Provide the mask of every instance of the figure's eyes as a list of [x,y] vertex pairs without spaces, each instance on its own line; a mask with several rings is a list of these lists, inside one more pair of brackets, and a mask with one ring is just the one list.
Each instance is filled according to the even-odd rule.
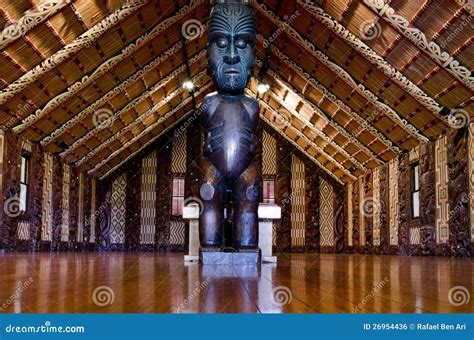
[[223,38],[218,38],[216,41],[216,43],[219,48],[223,48],[227,47],[228,44],[227,39]]
[[237,48],[244,49],[247,47],[247,41],[243,39],[238,39],[237,41],[236,39],[235,45]]

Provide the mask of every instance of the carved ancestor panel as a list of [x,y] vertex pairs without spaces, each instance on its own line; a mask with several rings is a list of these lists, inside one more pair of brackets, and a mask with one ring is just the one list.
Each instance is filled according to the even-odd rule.
[[305,240],[305,252],[320,252],[320,235],[319,202],[319,174],[320,172],[313,162],[305,161],[305,174],[306,178],[305,189],[306,194],[305,205],[305,219],[306,223]]
[[[3,190],[3,168],[4,150],[4,143],[5,139],[4,135],[5,133],[1,128],[0,131],[0,192],[4,191]],[[2,196],[1,198],[0,196],[0,203],[2,207],[3,205]]]
[[262,175],[276,175],[276,139],[267,132],[263,130],[262,143]]
[[373,246],[373,220],[374,214],[377,209],[378,202],[374,201],[373,194],[373,172],[368,172],[364,177],[364,198],[362,206],[363,208],[362,213],[365,218],[365,245],[369,246]]
[[140,243],[143,244],[155,244],[156,213],[156,204],[155,206],[156,199],[157,169],[157,154],[155,150],[142,160],[141,200],[141,220]]
[[156,201],[157,219],[156,242],[157,246],[165,249],[169,247],[170,233],[170,220],[171,188],[171,146],[168,144],[158,151],[157,182],[157,197]]
[[61,236],[61,241],[66,242],[69,240],[69,200],[70,194],[69,196],[70,184],[70,165],[64,164],[63,168],[62,197],[62,213]]
[[389,245],[392,246],[397,246],[399,242],[398,234],[399,212],[399,204],[398,181],[398,172],[399,162],[397,157],[389,162],[389,213],[389,236],[390,234]]
[[[83,203],[84,201],[83,210],[83,214],[84,241],[90,244],[91,231],[90,227],[91,209],[91,191],[92,193],[91,178],[84,172],[84,182]],[[86,246],[86,244],[83,245]]]
[[110,240],[111,244],[125,244],[125,225],[126,203],[126,172],[119,177],[112,183],[111,210],[111,227]]
[[334,240],[334,189],[328,182],[321,178],[320,181],[320,211],[321,247],[331,247],[335,245]]
[[408,247],[410,243],[410,230],[410,194],[409,171],[409,154],[405,154],[400,157],[399,164],[398,178],[399,200],[399,236],[400,254],[406,255],[410,252]]
[[[63,191],[62,193],[63,185],[63,166],[61,162],[59,157],[55,156],[53,162],[53,178],[52,191],[53,201],[52,205],[53,219],[53,233],[51,246],[51,250],[56,250],[61,249],[60,244],[62,236],[62,214],[63,212],[62,207]],[[68,235],[66,235],[66,241],[68,241]],[[69,198],[69,192],[67,192],[68,200]]]
[[366,243],[366,220],[364,211],[365,201],[366,201],[365,194],[364,177],[359,177],[358,181],[359,197],[359,212],[358,216],[359,218],[359,244],[361,247],[365,247]]
[[353,247],[353,185],[352,183],[348,183],[346,187],[347,215],[347,243],[349,247]]
[[469,195],[470,199],[469,204],[470,217],[471,233],[471,242],[474,243],[474,123],[471,123],[469,127],[469,137],[468,154],[469,184]]
[[449,226],[451,250],[451,255],[459,257],[470,257],[469,218],[469,206],[468,153],[468,129],[454,129],[448,132],[448,153],[450,156],[448,160],[448,172],[449,176],[448,189],[449,205],[450,209],[449,218]]
[[335,253],[343,253],[345,246],[345,232],[346,226],[345,211],[346,205],[344,201],[345,197],[345,191],[340,189],[335,191],[333,189],[334,195],[334,223]]
[[449,209],[448,194],[448,179],[447,156],[447,140],[446,135],[435,141],[435,181],[436,179],[435,194],[436,208],[435,212],[436,224],[436,239],[437,243],[447,243],[449,239],[448,220]]
[[380,252],[385,254],[388,253],[389,247],[390,234],[389,223],[389,212],[390,208],[389,203],[389,164],[386,163],[379,168],[379,182],[380,187],[379,196],[380,207],[379,220]]
[[97,193],[97,181],[95,178],[91,178],[91,196],[90,201],[91,199],[90,214],[89,221],[90,227],[90,231],[89,242],[91,243],[95,243],[96,241],[96,223],[97,209],[96,207],[97,201],[96,197]]
[[30,181],[31,188],[30,201],[31,212],[30,217],[30,221],[31,235],[33,243],[33,250],[39,250],[39,243],[41,239],[42,217],[43,210],[42,205],[44,204],[42,200],[43,194],[44,162],[45,158],[42,148],[38,145],[34,145],[32,156],[30,163],[32,169],[30,172],[31,176]]
[[84,196],[85,184],[84,173],[80,171],[79,175],[78,188],[78,215],[77,224],[76,241],[79,242],[83,242],[84,236]]
[[352,227],[353,231],[352,232],[352,244],[356,249],[360,244],[360,234],[359,230],[360,220],[360,215],[359,211],[360,207],[360,197],[359,180],[353,182],[352,189],[352,217],[353,215],[352,222],[353,220]]
[[422,251],[423,255],[434,255],[436,246],[435,225],[435,174],[435,164],[434,143],[422,143],[420,150],[420,211],[421,233],[420,240],[422,247]]
[[71,165],[70,190],[70,199],[69,224],[70,238],[74,245],[74,241],[77,241],[78,237],[78,217],[79,209],[78,211],[79,203],[78,205],[79,197],[79,172],[77,168]]
[[292,162],[291,167],[292,171],[291,186],[292,193],[291,206],[291,243],[292,247],[305,247],[305,210],[304,212],[305,204],[305,170],[304,163],[299,158],[292,154]]
[[373,246],[380,246],[380,216],[382,208],[380,197],[380,175],[381,169],[376,167],[373,172],[372,181],[373,185],[372,196],[373,205],[372,224],[372,228]]
[[292,207],[291,202],[292,198],[291,185],[291,158],[294,148],[285,141],[279,136],[277,138],[277,174],[275,186],[275,201],[282,209],[282,217],[280,221],[276,223],[277,237],[277,250],[283,252],[291,251],[291,209]]
[[42,220],[42,234],[41,239],[44,241],[51,241],[53,228],[52,229],[53,217],[53,190],[52,186],[53,178],[53,167],[54,159],[52,155],[48,153],[45,153],[44,164],[43,196],[42,203],[43,201]]
[[128,169],[126,177],[127,184],[126,185],[126,215],[125,238],[126,249],[131,250],[138,250],[140,243],[140,231],[141,227],[140,223],[141,219],[141,181],[142,177],[141,170],[142,160],[138,158],[134,158],[127,166]]

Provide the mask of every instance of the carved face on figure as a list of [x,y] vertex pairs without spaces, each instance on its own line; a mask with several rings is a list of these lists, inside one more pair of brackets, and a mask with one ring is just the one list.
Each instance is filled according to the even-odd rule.
[[242,92],[247,85],[251,75],[254,63],[255,51],[254,53],[255,41],[255,20],[252,9],[246,5],[238,3],[229,3],[225,4],[216,4],[213,9],[211,14],[209,26],[208,61],[210,73],[216,86],[220,91],[230,93],[237,93]]

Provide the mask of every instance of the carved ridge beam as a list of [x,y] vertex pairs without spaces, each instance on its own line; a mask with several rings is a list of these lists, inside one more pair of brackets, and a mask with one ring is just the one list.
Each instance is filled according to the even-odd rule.
[[0,50],[4,50],[9,45],[26,34],[32,29],[57,13],[70,4],[73,0],[44,0],[35,8],[28,10],[24,14],[15,24],[7,25],[0,34]]
[[[342,165],[330,155],[327,152],[317,145],[304,134],[295,127],[290,124],[291,128],[299,132],[299,134],[306,142],[317,150],[320,154],[326,158],[332,163],[347,176],[352,180],[357,179]],[[267,110],[271,112],[275,116],[282,116],[278,111],[269,104],[263,100],[264,99],[259,98],[260,104]],[[306,151],[293,140],[292,141],[293,143],[299,146],[300,150],[306,155],[310,156],[307,151]],[[256,93],[252,91],[247,89],[246,92],[250,95],[256,96]],[[318,165],[324,168],[328,171],[331,171],[325,167],[318,161]],[[332,176],[338,178],[336,175],[331,172]],[[287,138],[291,138],[285,134]],[[289,109],[285,107],[285,109]]]
[[[282,85],[287,91],[292,92],[295,96],[299,98],[301,102],[310,107],[319,117],[325,121],[325,127],[329,125],[330,126],[338,131],[342,135],[351,142],[357,145],[360,150],[358,151],[365,153],[370,159],[364,162],[363,164],[355,160],[357,162],[362,166],[361,170],[366,171],[366,163],[373,161],[380,165],[384,163],[369,149],[357,139],[357,136],[352,136],[345,128],[340,125],[334,120],[330,118],[318,107],[310,101],[305,98],[305,96],[288,83],[272,70],[268,70],[267,73],[269,75]],[[344,151],[344,147],[348,145],[347,144],[341,147]]]
[[[115,133],[112,137],[106,140],[75,163],[77,167],[80,166],[93,157],[113,142],[135,127],[140,124],[144,124],[145,119],[153,115],[161,108],[177,96],[184,92],[184,89],[180,87],[178,89],[171,93],[149,109],[143,114],[138,117],[132,122],[127,125],[119,131]],[[192,79],[195,84],[206,74],[203,72],[201,72]],[[164,119],[168,117],[170,113],[165,114]],[[175,113],[175,110],[170,111]]]
[[390,79],[403,89],[423,106],[434,114],[439,119],[447,125],[447,118],[439,115],[443,107],[416,85],[407,78],[399,71],[362,41],[329,15],[325,11],[310,0],[297,0],[297,2],[318,20],[346,42],[375,66]]
[[395,9],[388,4],[385,4],[384,1],[376,0],[364,0],[363,3],[379,16],[387,22],[394,28],[413,43],[433,60],[456,78],[470,90],[474,92],[474,77],[471,76],[471,71],[464,66],[446,51],[441,48],[438,44],[433,41],[429,41],[423,32],[411,24],[407,19],[400,15],[395,13]]
[[107,17],[90,29],[75,39],[69,44],[29,71],[0,92],[0,105],[5,103],[8,100],[41,77],[47,72],[52,70],[75,54],[83,48],[91,45],[95,40],[106,32],[111,28],[131,15],[147,4],[149,0],[128,0],[121,8]]
[[[160,124],[190,103],[192,102],[193,97],[191,96],[185,100],[164,116],[159,118],[156,122],[149,126],[122,146],[121,148],[115,151],[106,158],[94,166],[94,168],[88,171],[88,174],[93,175],[101,168],[111,160],[120,154],[121,152],[129,147],[141,138],[147,134],[155,128]],[[211,87],[212,83],[208,82],[204,87],[199,90],[198,95],[202,93]],[[204,75],[205,71],[201,73]]]
[[[85,142],[94,136],[102,130],[112,124],[126,112],[132,109],[147,99],[155,92],[174,80],[178,75],[186,70],[186,65],[182,65],[177,68],[171,73],[152,87],[130,102],[108,119],[104,121],[99,125],[95,127],[83,136],[78,139],[70,146],[61,153],[61,157],[64,158]],[[54,132],[48,139],[44,139],[41,143],[47,145],[53,141],[52,137],[56,138],[65,131],[85,117],[87,115],[81,115],[81,117],[77,116],[68,122],[59,129]],[[205,56],[206,51],[204,50],[191,59],[190,60],[190,64],[194,64]],[[93,107],[97,109],[97,106]]]
[[[349,85],[373,104],[380,110],[385,113],[394,120],[408,133],[421,142],[427,142],[429,139],[421,133],[418,129],[388,106],[388,105],[381,103],[379,98],[369,90],[365,88],[363,84],[357,84],[350,74],[329,59],[327,55],[320,51],[309,41],[303,38],[297,31],[280,20],[278,18],[272,11],[268,10],[268,13],[259,7],[256,6],[266,17],[279,27],[297,42],[302,47],[309,53],[318,59],[322,63],[329,68]],[[272,51],[274,46],[271,45]]]
[[[121,50],[119,54],[110,58],[99,66],[91,75],[87,75],[69,87],[63,92],[52,99],[34,113],[22,120],[22,123],[13,129],[15,133],[20,133],[53,110],[88,86],[92,84],[106,74],[119,63],[145,45],[149,43],[172,25],[178,22],[184,16],[201,4],[198,2],[192,6],[185,7],[174,16],[167,18],[155,26],[151,32],[141,36]],[[172,47],[161,54],[161,58],[165,59],[176,52],[182,47],[182,43],[179,42]],[[148,67],[150,71],[152,66],[146,65],[144,69]],[[158,57],[154,63],[160,63]],[[203,26],[203,31],[208,28]]]
[[[302,130],[307,127],[311,130],[311,132],[323,139],[327,144],[335,148],[339,154],[343,155],[347,159],[345,160],[350,162],[363,172],[367,172],[367,168],[343,149],[343,148],[331,140],[331,138],[321,131],[314,126],[309,120],[304,117],[295,109],[291,107],[281,98],[273,91],[269,90],[268,92],[273,99],[277,101],[279,105],[283,107],[287,110],[294,116],[302,121],[306,125]],[[301,134],[304,135],[302,131],[301,130]],[[298,96],[297,94],[294,95]],[[257,81],[257,79],[254,80]]]
[[[292,68],[298,75],[305,79],[316,89],[324,94],[327,99],[344,111],[353,119],[360,125],[374,135],[389,149],[399,155],[402,155],[402,150],[380,131],[375,127],[354,111],[333,93],[315,79],[308,73],[299,66],[297,65],[275,46],[271,46],[271,51],[282,61],[288,66]],[[260,40],[263,39],[263,36],[259,35],[256,37]]]
[[332,178],[340,184],[343,185],[345,184],[341,179],[323,165],[315,158],[309,154],[299,145],[287,135],[272,122],[266,118],[263,114],[260,114],[260,118],[290,143],[300,151],[307,157],[312,161]]

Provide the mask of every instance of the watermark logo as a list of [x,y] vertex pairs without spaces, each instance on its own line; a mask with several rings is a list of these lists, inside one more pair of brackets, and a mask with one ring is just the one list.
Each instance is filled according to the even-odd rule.
[[291,290],[288,287],[284,286],[278,286],[272,289],[271,300],[272,304],[273,304],[280,307],[284,305],[290,304],[293,298]]
[[373,217],[373,216],[378,214],[382,210],[382,206],[380,201],[376,201],[371,197],[366,197],[362,202],[362,208],[363,216],[366,217]]
[[[263,44],[264,48],[268,48],[277,38],[280,34],[284,32],[284,30],[280,26],[269,38],[264,40]],[[282,18],[285,20],[284,23],[285,26],[290,27],[293,23],[300,15],[301,13],[297,10],[290,16],[286,15]]]
[[448,123],[452,129],[460,129],[466,127],[470,124],[470,117],[467,111],[462,109],[452,109],[449,116],[448,117]]
[[190,41],[199,38],[203,35],[205,29],[203,24],[198,20],[194,19],[190,19],[183,23],[181,30],[182,34],[184,38]]
[[113,122],[113,119],[114,115],[111,109],[102,108],[96,111],[95,111],[92,118],[94,126],[96,127],[103,126],[101,127],[106,128],[110,127]]
[[450,304],[456,307],[457,307],[468,304],[470,300],[470,293],[468,289],[466,287],[462,286],[454,286],[449,290],[448,295],[448,300]]
[[373,299],[375,295],[379,293],[384,286],[390,281],[388,277],[386,277],[376,285],[374,287],[364,298],[360,303],[356,305],[354,309],[353,308],[352,313],[359,313],[362,308],[371,300]]
[[376,38],[380,37],[382,30],[380,24],[371,20],[364,20],[359,27],[359,31],[362,36],[363,40],[372,40]]
[[21,282],[21,281],[17,283],[17,287],[15,291],[8,299],[4,301],[0,307],[0,311],[5,311],[16,299],[20,298],[22,294],[26,289],[30,287],[31,283],[35,280],[31,277],[29,277],[27,281]]
[[287,127],[290,126],[292,121],[292,117],[291,113],[285,110],[281,110],[278,112],[273,113],[274,120],[274,124],[279,128],[282,129]]
[[21,201],[19,197],[15,196],[7,199],[4,203],[4,213],[8,216],[14,218],[20,216],[22,212],[20,208],[21,204]]
[[92,300],[97,306],[102,307],[109,305],[110,305],[114,302],[115,298],[115,294],[112,288],[108,286],[99,286],[94,289],[92,296]]

